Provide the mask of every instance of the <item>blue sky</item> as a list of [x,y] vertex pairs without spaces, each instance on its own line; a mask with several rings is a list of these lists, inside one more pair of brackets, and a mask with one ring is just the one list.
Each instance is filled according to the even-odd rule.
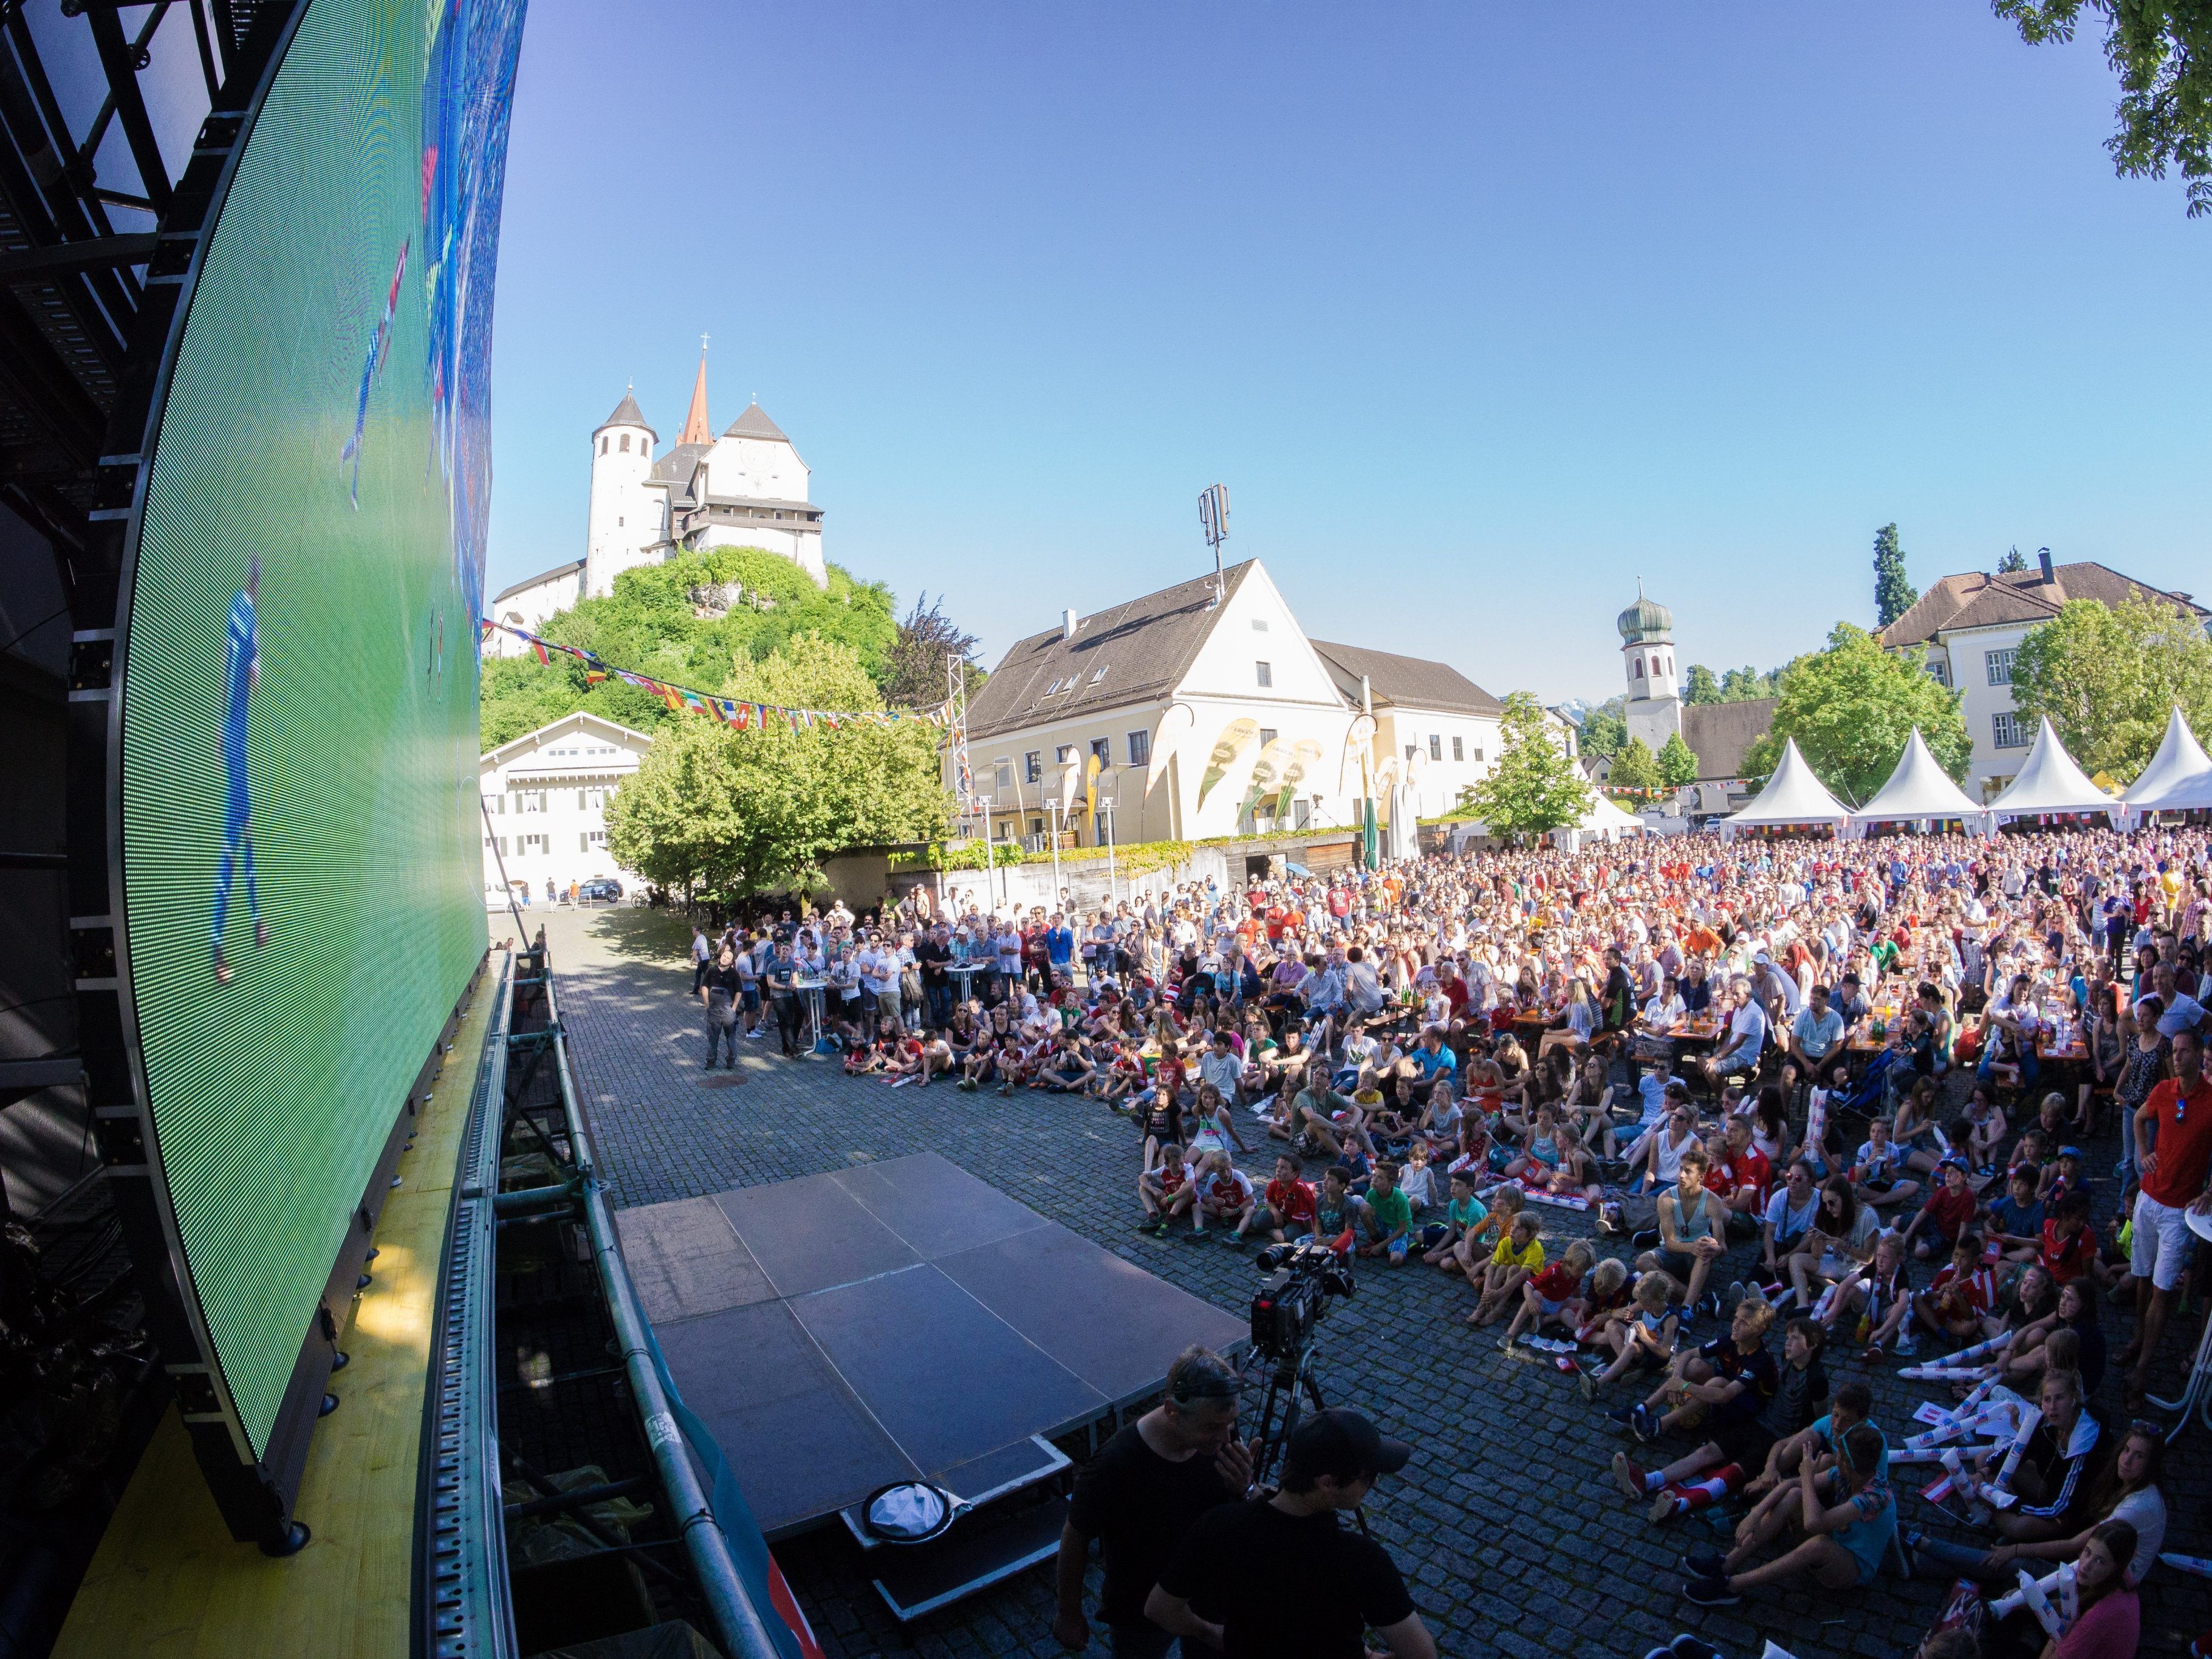
[[492,588],[582,553],[589,434],[631,380],[665,443],[679,426],[703,331],[718,428],[756,394],[811,465],[830,558],[908,597],[925,586],[996,656],[1019,635],[1209,568],[1194,497],[1217,478],[1233,493],[1231,556],[1263,558],[1311,634],[1447,659],[1492,690],[1604,697],[1621,686],[1613,614],[1644,585],[1674,610],[1682,660],[1768,665],[1815,645],[1837,617],[1871,623],[1870,538],[1894,519],[1917,583],[2045,545],[2169,586],[2209,591],[2212,224],[2185,219],[2179,185],[2116,179],[2105,151],[2115,89],[2094,42],[2031,50],[1978,3],[1435,7],[586,4],[539,0],[525,43],[507,180],[496,324]]

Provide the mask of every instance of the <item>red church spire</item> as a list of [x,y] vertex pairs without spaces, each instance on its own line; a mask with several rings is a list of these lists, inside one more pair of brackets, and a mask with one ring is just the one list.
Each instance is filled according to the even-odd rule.
[[714,441],[708,414],[706,369],[706,337],[702,336],[702,353],[686,419],[678,441],[679,444],[710,444]]

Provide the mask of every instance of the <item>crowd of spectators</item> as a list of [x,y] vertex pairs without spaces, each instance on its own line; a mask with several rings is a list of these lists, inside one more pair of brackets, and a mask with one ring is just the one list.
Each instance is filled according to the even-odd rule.
[[[2185,1212],[2211,1209],[2212,1089],[2202,1074],[2212,890],[2204,830],[2148,829],[1856,842],[1670,840],[1424,858],[1381,869],[1160,887],[1093,910],[933,914],[912,898],[864,921],[841,911],[695,945],[709,1060],[775,1028],[787,1054],[817,1030],[853,1073],[972,1091],[1049,1091],[1130,1124],[1130,1224],[1193,1245],[1318,1238],[1386,1275],[1411,1270],[1464,1286],[1466,1317],[1512,1357],[1558,1364],[1625,1437],[1611,1475],[1659,1523],[1720,1503],[1741,1508],[1731,1549],[1685,1554],[1686,1595],[1717,1606],[1784,1582],[1833,1595],[1921,1556],[2008,1583],[2015,1559],[2090,1561],[2117,1517],[2132,1541],[2100,1597],[2134,1596],[2165,1538],[2155,1425],[2138,1419],[2192,1248]],[[1830,1389],[1831,1370],[1930,1359],[2007,1333],[2002,1380],[2044,1413],[1984,1548],[1951,1537],[1979,1520],[1929,1505],[1903,1521],[1887,1469],[1897,1425],[1875,1422],[1863,1382]],[[2014,1620],[1983,1633],[1985,1650],[2038,1648]]]

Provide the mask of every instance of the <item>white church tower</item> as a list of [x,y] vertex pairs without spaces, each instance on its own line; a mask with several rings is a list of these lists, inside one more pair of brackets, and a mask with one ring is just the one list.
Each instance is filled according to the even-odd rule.
[[616,576],[623,571],[656,560],[659,556],[646,550],[663,537],[659,496],[646,487],[657,435],[647,423],[634,397],[628,392],[610,416],[593,434],[586,548],[582,589],[584,597],[603,597],[610,593]]
[[1627,681],[1624,719],[1629,737],[1640,738],[1655,754],[1682,728],[1682,711],[1675,666],[1671,611],[1642,595],[1639,586],[1639,597],[1617,619]]

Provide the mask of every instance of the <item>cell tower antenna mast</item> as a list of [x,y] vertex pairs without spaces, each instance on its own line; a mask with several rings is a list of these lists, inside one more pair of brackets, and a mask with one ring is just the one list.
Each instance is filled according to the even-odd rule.
[[1221,547],[1229,536],[1230,498],[1224,484],[1214,483],[1202,492],[1199,499],[1200,515],[1206,542],[1213,551],[1216,565],[1213,605],[1218,606],[1225,597],[1225,586],[1223,571]]

